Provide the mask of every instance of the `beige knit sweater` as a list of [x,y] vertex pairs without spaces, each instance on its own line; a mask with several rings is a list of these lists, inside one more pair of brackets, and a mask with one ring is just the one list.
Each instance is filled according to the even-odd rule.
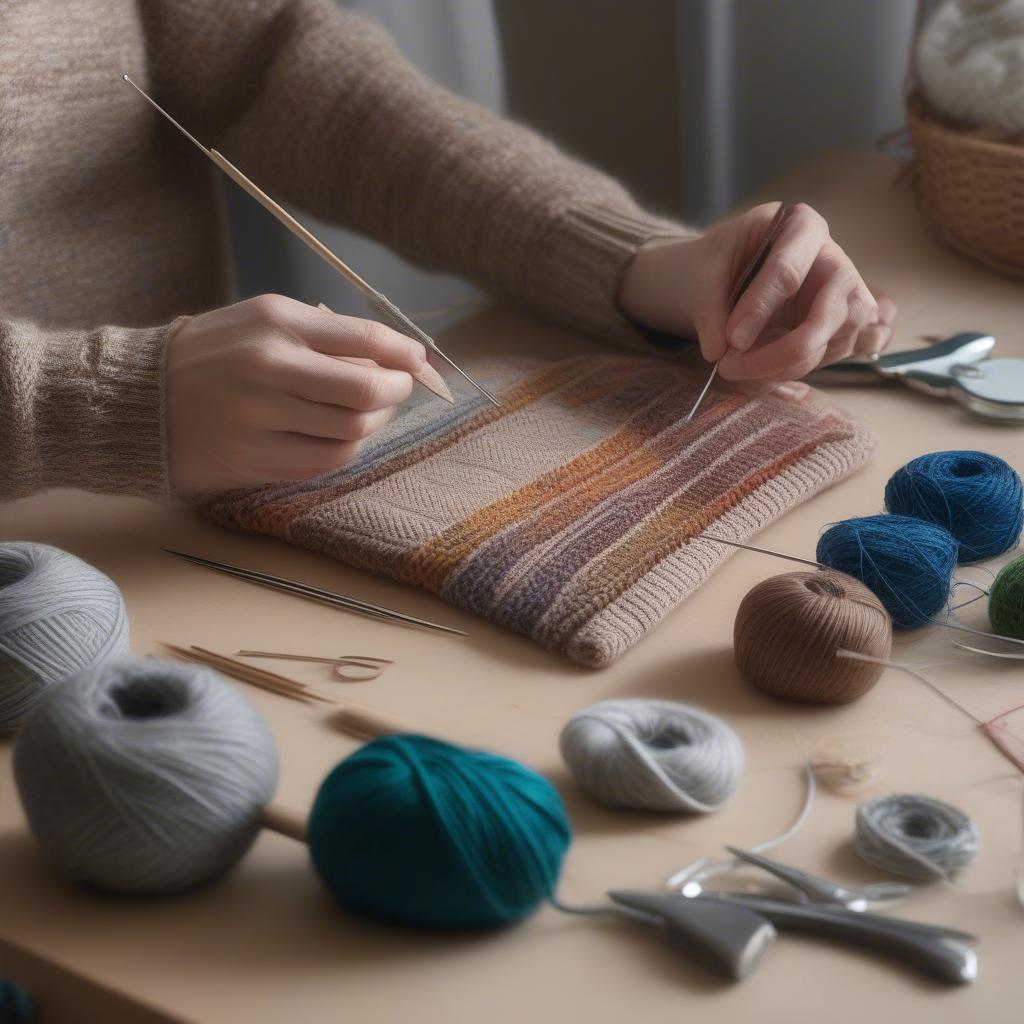
[[447,92],[418,75],[381,31],[324,0],[4,0],[0,5],[0,498],[11,498],[56,485],[161,498],[169,495],[163,423],[163,359],[168,326],[175,318],[223,304],[230,295],[218,172],[119,79],[125,71],[209,145],[221,150],[273,194],[303,209],[371,235],[413,260],[467,276],[549,318],[595,335],[625,338],[631,333],[613,298],[630,255],[649,237],[679,229],[642,212],[618,183],[570,159],[533,134]]

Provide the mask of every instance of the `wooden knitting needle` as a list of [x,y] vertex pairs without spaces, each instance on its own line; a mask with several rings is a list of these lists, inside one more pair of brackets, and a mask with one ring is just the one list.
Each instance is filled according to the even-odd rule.
[[[454,399],[451,393],[440,374],[427,362],[423,369],[413,376],[415,380],[432,393],[450,404],[454,404]],[[333,311],[325,304],[321,302],[317,305],[321,311],[334,315]]]
[[[269,212],[290,231],[367,298],[373,310],[391,327],[422,343],[447,363],[496,407],[500,407],[500,401],[447,356],[430,336],[411,321],[399,308],[340,259],[290,214],[254,183],[237,167],[215,149],[208,148],[201,143],[124,73],[121,78],[173,125],[229,177]],[[451,403],[455,402],[443,381],[432,367],[433,377],[427,376],[431,383],[416,377],[424,387]]]

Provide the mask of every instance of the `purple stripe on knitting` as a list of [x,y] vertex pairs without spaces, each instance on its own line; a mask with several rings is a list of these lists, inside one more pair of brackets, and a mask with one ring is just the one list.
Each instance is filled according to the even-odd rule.
[[[570,527],[559,526],[558,510],[566,503],[575,502],[578,491],[592,486],[594,477],[581,480],[576,487],[558,494],[548,506],[532,514],[528,520],[508,527],[479,548],[452,573],[441,593],[448,599],[487,617],[496,614],[492,606],[501,582],[532,549],[559,533],[568,537],[586,533],[578,542],[581,549],[587,549],[587,561],[592,556],[594,543],[603,546],[621,535],[628,525],[613,528],[614,536],[607,538],[594,532],[595,526],[611,526],[610,517],[618,515],[637,493],[641,493],[655,477],[649,477],[598,501],[596,508],[611,507],[605,518],[596,524],[585,520],[595,509],[575,516]],[[639,460],[650,458],[652,441],[660,450],[676,443],[704,426],[679,423],[679,412],[692,397],[692,387],[686,385],[682,393],[678,382],[661,367],[654,378],[640,382],[648,397],[657,384],[667,385],[656,400],[619,428],[649,438],[644,445],[629,449],[624,457],[601,471],[597,479],[610,473],[620,475],[624,467]],[[561,561],[554,564],[546,559],[547,572],[563,583],[566,578]],[[724,402],[736,400],[727,396],[714,395],[706,406],[705,417]],[[623,511],[631,525],[647,511],[631,506]],[[688,467],[699,461],[701,446],[697,441],[695,451],[688,452]],[[536,577],[544,575],[540,572],[527,573],[526,585],[531,586]],[[501,604],[511,599],[506,595]]]
[[[719,481],[708,488],[708,479],[694,480],[710,460],[708,445],[699,443],[684,452],[680,458],[668,460],[663,468],[603,502],[597,514],[588,522],[577,522],[564,534],[557,549],[547,552],[546,557],[503,595],[496,608],[477,594],[472,609],[504,625],[531,632],[572,577],[604,552],[613,548],[640,522],[655,511],[668,499],[683,500],[694,490],[700,490],[697,500],[704,506],[727,492],[764,459],[751,458],[746,446],[714,471]],[[749,414],[736,416],[714,435],[714,448],[718,451],[727,450],[757,433],[758,406]],[[517,531],[515,549],[507,552],[502,577],[535,545],[537,534],[536,525],[530,522]],[[655,443],[659,449],[675,449],[685,435],[685,430],[674,429],[659,437]],[[474,573],[477,579],[488,579],[487,592],[493,596],[496,580],[486,567],[478,567]],[[741,474],[727,472],[726,466],[741,463]]]

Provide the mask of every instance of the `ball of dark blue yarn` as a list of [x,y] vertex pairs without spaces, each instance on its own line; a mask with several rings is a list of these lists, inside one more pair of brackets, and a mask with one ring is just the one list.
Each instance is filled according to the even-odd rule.
[[0,1024],[28,1024],[35,1019],[35,1010],[34,1003],[30,995],[22,986],[11,980],[0,978]]
[[546,779],[514,760],[416,735],[390,735],[376,739],[340,763],[322,783],[309,818],[307,836],[314,867],[335,899],[359,913],[396,923],[433,928],[483,927],[509,924],[530,913],[553,892],[572,833],[559,794]]
[[932,453],[912,460],[891,477],[885,488],[885,505],[890,513],[918,518],[942,526],[952,534],[960,544],[959,562],[974,562],[1003,553],[1017,545],[1024,525],[1024,489],[1019,474],[1002,459],[981,451],[958,450]]
[[955,538],[945,529],[919,519],[896,515],[877,515],[846,520],[833,525],[820,537],[815,558],[823,564],[861,580],[880,600],[889,612],[895,628],[910,628],[923,625],[946,605],[959,547]]

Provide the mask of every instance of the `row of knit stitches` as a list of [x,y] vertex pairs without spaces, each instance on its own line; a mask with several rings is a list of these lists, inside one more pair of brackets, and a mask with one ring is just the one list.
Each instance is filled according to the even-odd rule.
[[[402,568],[403,579],[439,592],[451,572],[491,537],[553,501],[577,484],[580,478],[603,470],[609,462],[622,457],[624,444],[635,446],[636,432],[627,430],[628,438],[624,438],[620,427],[634,419],[636,409],[645,410],[675,384],[673,375],[644,360],[621,360],[614,366],[604,366],[601,373],[584,375],[546,402],[536,404],[520,422],[508,421],[508,434],[502,439],[511,449],[527,444],[529,435],[543,436],[557,445],[557,456],[568,460],[535,478],[519,474],[528,481],[495,499],[486,499],[468,516],[456,521],[410,555]],[[558,423],[571,423],[573,430],[563,443],[552,433]]]
[[[694,388],[681,378],[674,379],[663,371],[646,388],[655,400],[637,410],[621,429],[584,455],[551,474],[552,502],[544,507],[521,500],[520,505],[532,515],[520,515],[454,572],[443,593],[452,600],[483,615],[494,615],[498,621],[525,629],[544,601],[544,595],[559,587],[577,568],[575,562],[582,552],[604,546],[623,534],[644,510],[636,505],[637,488],[655,479],[666,462],[689,450],[698,431],[706,431],[747,401],[738,395],[714,396],[707,406],[700,425],[682,423],[680,413],[693,398]],[[659,393],[658,383],[670,385]]]
[[831,428],[807,438],[807,425],[794,422],[767,426],[752,437],[750,445],[711,465],[717,482],[710,474],[699,481],[707,487],[695,494],[686,489],[643,520],[620,545],[585,567],[551,605],[534,635],[537,640],[550,646],[562,646],[573,633],[647,574],[652,568],[757,490],[826,443],[851,437],[850,430],[836,427],[834,420]]
[[600,372],[599,360],[576,359],[560,362],[528,377],[501,395],[501,406],[497,408],[489,404],[480,406],[468,416],[457,416],[449,422],[448,429],[441,429],[425,440],[396,444],[358,474],[346,474],[344,470],[327,478],[316,478],[305,491],[293,495],[287,500],[263,510],[263,516],[277,518],[288,528],[306,514],[355,492],[369,487],[386,478],[411,471],[489,425],[501,420],[534,403],[547,394],[563,387],[582,373],[588,374]]

